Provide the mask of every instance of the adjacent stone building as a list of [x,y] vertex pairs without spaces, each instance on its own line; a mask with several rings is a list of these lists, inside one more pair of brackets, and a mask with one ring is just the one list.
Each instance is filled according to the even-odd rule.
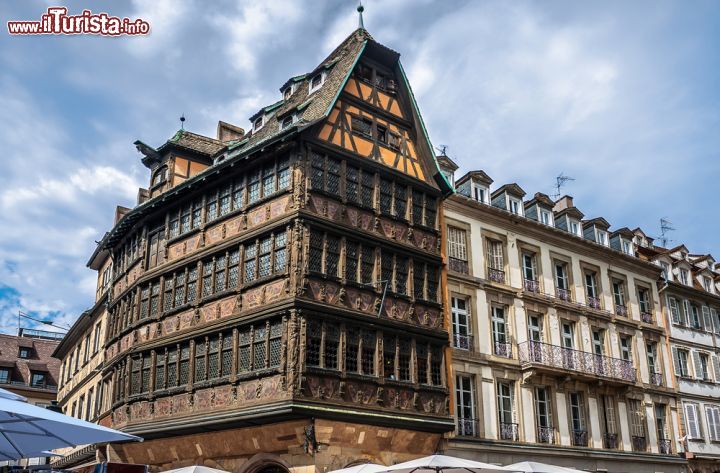
[[636,240],[642,257],[657,264],[662,273],[662,282],[660,291],[672,354],[673,382],[677,391],[679,418],[681,425],[684,452],[694,473],[712,473],[718,470],[720,459],[720,360],[718,352],[720,348],[720,277],[716,263],[712,255],[691,254],[684,244],[669,249],[656,245],[640,231],[637,231]]
[[[448,339],[442,252],[442,197],[453,191],[439,170],[418,109],[397,54],[375,41],[360,27],[311,71],[291,78],[280,89],[279,100],[252,115],[250,132],[220,121],[215,139],[182,130],[157,149],[140,141],[135,143],[150,174],[148,189],[140,189],[137,207],[117,210],[115,226],[102,238],[89,266],[98,271],[100,287],[96,304],[78,321],[58,353],[68,375],[59,398],[64,411],[145,437],[145,442],[114,445],[96,452],[95,460],[148,464],[154,470],[200,463],[236,472],[325,471],[368,460],[388,464],[435,452],[442,444],[443,434],[455,428],[448,400]],[[80,455],[57,466],[78,465]],[[103,345],[95,357],[95,343]]]
[[[636,256],[633,232],[625,228],[611,232],[605,218],[586,219],[568,195],[555,201],[540,192],[528,199],[524,190],[515,183],[492,189],[493,180],[483,171],[473,171],[456,180],[457,193],[445,201],[449,305],[451,312],[452,366],[455,396],[456,429],[448,444],[448,453],[503,465],[526,459],[595,471],[628,472],[684,472],[687,463],[676,454],[680,451],[678,415],[682,408],[676,400],[665,321],[658,286],[660,268]],[[448,173],[454,167],[445,161]]]
[[[18,335],[0,334],[0,387],[26,398],[28,403],[43,407],[48,407],[55,401],[59,377],[59,362],[51,356],[54,350],[63,338],[62,334],[40,330],[24,328],[18,328]],[[14,462],[2,461],[0,465],[17,464],[25,466],[43,464],[47,463],[47,458],[32,458]]]

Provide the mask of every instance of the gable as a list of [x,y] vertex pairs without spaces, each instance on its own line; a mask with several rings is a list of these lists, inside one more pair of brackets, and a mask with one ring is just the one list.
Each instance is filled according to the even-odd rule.
[[364,158],[372,160],[437,188],[435,176],[438,172],[434,154],[428,158],[429,141],[415,119],[413,105],[404,78],[399,71],[399,64],[395,58],[392,68],[366,57],[366,50],[359,57],[330,113],[319,129],[318,138]]

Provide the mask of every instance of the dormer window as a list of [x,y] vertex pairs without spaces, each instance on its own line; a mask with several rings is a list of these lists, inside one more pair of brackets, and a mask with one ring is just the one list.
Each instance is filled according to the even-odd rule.
[[325,80],[326,74],[325,72],[321,72],[312,77],[312,78],[309,85],[309,93],[312,93],[320,88],[323,84]]
[[522,216],[522,202],[518,199],[510,197],[508,199],[508,207],[510,212],[516,215],[518,215]]
[[254,121],[253,126],[253,131],[257,131],[261,129],[264,125],[264,116],[260,116]]
[[604,246],[608,246],[608,235],[606,231],[600,229],[596,229],[596,242]]
[[292,114],[283,118],[280,124],[280,129],[283,130],[287,128],[297,121],[297,115],[293,114]]
[[679,273],[679,278],[681,283],[687,285],[689,284],[689,279],[688,270],[680,268]]
[[289,100],[294,92],[295,92],[295,84],[291,84],[283,90],[283,99],[285,100]]
[[472,196],[476,201],[487,204],[488,202],[489,189],[487,187],[475,182],[472,182]]
[[552,226],[553,224],[553,219],[552,214],[550,211],[541,209],[540,212],[540,222],[544,224],[545,225]]
[[164,166],[157,170],[153,176],[152,182],[152,186],[156,186],[165,183],[167,179],[167,168],[168,167]]
[[27,359],[31,357],[31,348],[27,347],[19,347],[18,357],[23,359]]
[[707,277],[708,276],[703,276],[703,285],[706,291],[712,293],[712,282],[711,278]]
[[634,254],[632,244],[629,240],[623,239],[621,239],[622,249],[623,252],[629,255],[633,255]]
[[582,236],[581,228],[580,225],[579,221],[571,219],[569,219],[569,227],[570,233],[571,233],[578,236]]
[[660,261],[660,265],[662,269],[663,278],[666,280],[669,280],[670,268],[668,263]]

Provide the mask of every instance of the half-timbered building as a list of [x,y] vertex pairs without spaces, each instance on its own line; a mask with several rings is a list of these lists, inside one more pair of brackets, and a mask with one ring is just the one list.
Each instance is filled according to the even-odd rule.
[[367,31],[360,27],[310,72],[291,78],[281,88],[278,101],[253,114],[249,131],[220,121],[215,139],[182,130],[158,148],[135,142],[149,171],[149,188],[140,190],[136,207],[118,210],[116,222],[97,247],[112,257],[112,278],[107,295],[107,317],[101,378],[108,382],[106,409],[97,415],[100,423],[145,437],[144,443],[115,445],[99,451],[97,459],[150,465],[154,469],[201,463],[236,472],[330,470],[364,459],[387,464],[436,451],[444,433],[455,428],[449,408],[446,349],[449,340],[443,302],[442,237],[442,197],[452,189],[439,170],[415,100],[396,52],[374,41]]

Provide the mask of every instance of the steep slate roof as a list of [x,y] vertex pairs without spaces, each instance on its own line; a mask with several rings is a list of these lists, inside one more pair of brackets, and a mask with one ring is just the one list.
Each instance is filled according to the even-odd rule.
[[478,170],[474,171],[470,171],[455,181],[459,185],[471,178],[473,178],[488,185],[492,184],[494,181],[482,170]]
[[174,146],[175,147],[191,151],[212,157],[225,148],[225,144],[216,139],[197,134],[183,129],[177,131],[175,135],[156,150],[161,153]]
[[501,193],[506,192],[511,195],[520,197],[524,197],[527,193],[516,183],[510,183],[502,186],[493,192],[491,196],[493,198]]
[[526,209],[530,207],[535,204],[539,204],[548,208],[552,210],[554,203],[547,194],[542,193],[538,191],[531,200],[525,202],[524,206]]
[[[229,152],[233,155],[242,153],[260,144],[268,141],[285,133],[312,125],[323,119],[329,111],[368,41],[374,41],[370,34],[364,29],[357,29],[352,33],[312,71],[304,75],[296,76],[284,84],[285,88],[291,80],[299,83],[298,87],[288,100],[282,100],[270,106],[263,108],[251,117],[251,121],[262,115],[266,115],[265,123],[258,131],[253,130],[247,133],[242,141],[229,146]],[[309,93],[309,84],[315,74],[326,72],[326,78],[322,86],[313,93]],[[279,118],[291,113],[298,113],[297,122],[281,131]]]
[[[27,385],[31,384],[31,371],[46,372],[48,384],[57,386],[59,380],[60,360],[52,357],[52,353],[58,345],[59,341],[22,337],[0,333],[0,366],[11,368],[11,380]],[[29,359],[19,358],[18,354],[20,346],[33,348]]]

